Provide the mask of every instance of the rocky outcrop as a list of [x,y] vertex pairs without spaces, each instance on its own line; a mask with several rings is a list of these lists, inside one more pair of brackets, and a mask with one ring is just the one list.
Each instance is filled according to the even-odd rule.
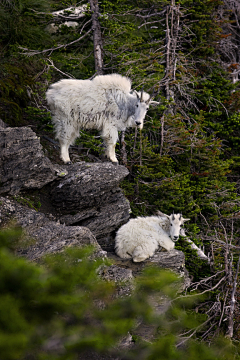
[[128,174],[128,170],[123,166],[115,166],[111,163],[105,163],[79,163],[69,166],[68,171],[68,175],[53,184],[51,192],[51,202],[57,212],[60,222],[69,225],[79,225],[88,227],[93,233],[101,245],[106,250],[113,250],[114,247],[112,233],[121,225],[129,220],[130,206],[128,201],[124,196],[119,186],[119,182],[123,180]]
[[39,189],[48,183],[52,181],[57,177],[56,172],[61,171],[60,166],[54,167],[50,160],[46,157],[44,155],[39,139],[33,131],[29,127],[15,128],[6,128],[0,127],[0,194],[6,194],[17,195],[21,190],[35,189]]
[[120,266],[131,269],[135,276],[142,271],[145,266],[150,264],[158,266],[158,267],[171,270],[178,274],[183,278],[185,274],[185,257],[183,252],[175,249],[169,251],[164,251],[156,252],[154,256],[142,262],[133,262],[132,259],[123,259],[119,258],[116,254],[112,253],[110,256],[114,263]]
[[91,207],[96,207],[102,203],[114,203],[120,192],[119,186],[119,182],[123,180],[128,174],[128,170],[122,166],[116,166],[111,163],[107,162],[105,163],[77,163],[68,167],[68,175],[63,178],[53,189],[51,193],[52,201],[53,205],[55,206],[59,213],[66,214],[86,208]]
[[[185,266],[185,257],[181,251],[161,252],[157,253],[151,258],[139,263],[134,263],[130,260],[122,259],[114,254],[114,235],[119,226],[128,221],[130,212],[130,205],[119,187],[119,183],[128,175],[128,170],[123,166],[115,166],[111,163],[90,163],[80,162],[69,166],[65,165],[54,165],[44,154],[39,140],[34,132],[28,127],[18,128],[9,128],[0,123],[0,228],[6,227],[13,219],[24,231],[24,242],[19,244],[17,252],[19,256],[23,256],[32,261],[40,261],[44,255],[63,251],[67,247],[80,247],[86,245],[92,245],[96,248],[93,256],[108,257],[114,264],[110,266],[104,266],[99,269],[99,275],[107,281],[113,281],[117,283],[115,297],[129,296],[133,290],[134,286],[133,279],[141,273],[144,267],[153,264],[159,267],[172,270],[183,279],[181,291],[189,285],[190,281]],[[151,342],[156,331],[154,326],[149,327],[139,320],[133,334]],[[40,212],[18,203],[30,195],[34,196],[36,189],[41,202]],[[152,302],[157,313],[165,312],[169,304],[167,300],[152,297]],[[122,349],[132,347],[133,343],[131,334],[127,334],[117,348]],[[99,358],[98,354],[87,352],[83,358],[89,359]],[[109,356],[103,356],[104,360],[117,358]]]
[[100,244],[107,250],[113,249],[114,235],[115,230],[129,219],[130,206],[128,201],[124,196],[119,186],[119,182],[125,178],[128,174],[128,170],[123,166],[115,166],[111,163],[106,162],[92,163],[80,162],[70,166],[54,164],[44,155],[39,139],[33,131],[29,127],[14,128],[6,127],[4,123],[0,123],[0,194],[5,195],[7,194],[12,195],[25,194],[31,190],[42,189],[39,193],[40,199],[47,191],[48,205],[41,210],[46,214],[53,213],[62,225],[70,226],[72,225],[86,227],[96,236]]
[[44,214],[28,208],[19,204],[15,201],[0,196],[0,226],[5,227],[10,221],[15,220],[15,223],[23,229],[24,233],[24,244],[19,244],[18,254],[24,256],[30,260],[39,261],[43,255],[60,252],[67,247],[74,246],[81,247],[85,245],[93,245],[100,256],[105,256],[104,252],[101,249],[94,236],[88,228],[77,226],[67,226],[63,225],[58,222],[49,219]]
[[[87,244],[94,244],[98,252],[103,255],[101,248],[108,251],[109,256],[115,265],[107,270],[106,278],[119,280],[124,278],[128,281],[142,271],[143,267],[149,264],[156,264],[161,267],[171,269],[188,281],[184,263],[184,255],[181,251],[163,252],[157,253],[154,257],[141,263],[134,263],[130,260],[122,260],[114,254],[114,236],[117,229],[129,219],[130,205],[119,187],[119,183],[128,175],[128,170],[123,166],[116,166],[108,162],[89,163],[81,162],[69,166],[65,165],[53,165],[49,159],[45,157],[39,139],[29,127],[15,128],[4,127],[0,123],[0,194],[5,194],[0,199],[0,227],[5,226],[13,217],[24,230],[27,237],[33,241],[27,247],[20,250],[18,254],[25,255],[28,259],[37,261],[45,254],[58,252],[69,246],[81,246]],[[40,211],[34,210],[20,204],[13,199],[13,195],[20,194],[23,198],[35,189],[39,189],[38,194],[41,200],[45,196],[46,206],[41,207]]]
[[8,126],[1,118],[0,121],[0,128],[7,128]]

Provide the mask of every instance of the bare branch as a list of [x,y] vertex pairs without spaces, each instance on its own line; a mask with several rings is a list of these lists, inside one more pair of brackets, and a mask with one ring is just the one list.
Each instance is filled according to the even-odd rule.
[[208,292],[212,291],[218,288],[221,283],[225,280],[226,280],[226,276],[224,276],[216,285],[208,289],[207,289],[200,293],[190,294],[189,294],[182,296],[177,297],[174,299],[172,300],[174,301],[180,298],[189,297],[195,296],[199,296],[199,297],[204,294]]
[[84,35],[77,39],[67,44],[57,46],[57,47],[46,49],[41,51],[35,50],[30,50],[26,48],[20,46],[18,47],[22,50],[25,50],[20,54],[28,56],[32,56],[42,54],[49,52],[51,53],[56,50],[58,50],[62,48],[65,48],[78,42],[85,38],[92,30],[93,29],[89,29]]
[[50,59],[46,59],[49,61],[50,65],[50,67],[52,67],[57,71],[64,75],[65,76],[72,79],[76,78],[71,75],[63,72],[54,65],[52,60]]

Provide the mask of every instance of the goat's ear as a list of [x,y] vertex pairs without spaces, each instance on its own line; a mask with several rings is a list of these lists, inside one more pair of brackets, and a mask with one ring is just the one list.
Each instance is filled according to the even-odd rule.
[[165,214],[159,210],[158,209],[156,213],[158,216],[170,218],[171,217]]
[[161,102],[151,100],[150,98],[147,103],[149,103],[149,105],[154,105],[152,104],[159,105],[160,103]]
[[191,220],[188,218],[184,219],[183,217],[182,220],[184,222]]
[[153,91],[149,97],[149,98],[146,102],[146,104],[149,104],[149,106],[154,104],[158,105],[161,103],[157,101],[153,101],[152,99],[157,95],[157,93]]
[[148,106],[148,103],[150,106],[151,100],[151,96],[149,96],[149,99],[145,102]]

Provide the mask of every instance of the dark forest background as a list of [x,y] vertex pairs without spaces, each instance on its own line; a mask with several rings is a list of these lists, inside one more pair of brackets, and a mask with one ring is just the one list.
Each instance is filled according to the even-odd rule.
[[[194,282],[188,295],[198,289],[206,295],[197,305],[187,296],[184,303],[175,312],[171,319],[180,311],[185,326],[185,317],[198,313],[203,316],[202,325],[191,322],[183,337],[188,339],[184,357],[191,359],[239,359],[238,344],[240,340],[240,286],[238,282],[239,263],[240,205],[240,8],[239,0],[146,0],[126,1],[90,0],[86,2],[51,0],[0,0],[0,118],[10,126],[16,127],[30,125],[39,137],[51,161],[60,162],[57,152],[52,149],[47,138],[54,139],[51,122],[51,116],[45,100],[45,93],[50,84],[64,78],[89,79],[98,74],[118,73],[131,78],[133,88],[139,91],[144,87],[161,104],[150,108],[142,132],[130,129],[118,135],[117,154],[119,163],[126,166],[130,173],[121,186],[130,202],[133,216],[155,214],[158,209],[167,214],[181,212],[191,220],[186,226],[187,235],[210,256],[210,265],[205,265],[181,239],[176,247],[185,252],[186,265]],[[97,132],[83,132],[71,152],[74,160],[96,161],[103,152],[102,142]],[[167,333],[159,341],[143,354],[143,359],[179,359],[183,355],[181,346],[173,350],[173,345],[177,337],[164,321]],[[101,337],[97,317],[86,332],[95,334],[95,342],[87,343],[100,352],[111,347],[114,342],[129,326],[123,325],[112,310],[114,320],[108,330],[114,328],[114,338],[105,343]],[[9,329],[9,352],[0,357],[6,359],[35,359],[30,350],[29,342],[33,335],[29,334],[19,352],[14,353]],[[37,359],[73,359],[80,346],[66,354],[58,353],[53,355],[42,353],[35,355]],[[2,249],[10,254],[7,243],[4,239]],[[62,336],[69,336],[61,323]],[[38,317],[35,313],[34,323],[30,327],[36,327]],[[33,274],[43,271],[34,266]],[[65,302],[58,291],[59,303]],[[15,331],[21,335],[23,330],[20,325],[19,330]],[[88,282],[87,287],[91,294],[92,288]],[[33,314],[27,314],[25,318],[31,318]],[[100,296],[97,290],[93,297]],[[47,326],[44,322],[38,328]],[[188,302],[192,302],[190,312]]]

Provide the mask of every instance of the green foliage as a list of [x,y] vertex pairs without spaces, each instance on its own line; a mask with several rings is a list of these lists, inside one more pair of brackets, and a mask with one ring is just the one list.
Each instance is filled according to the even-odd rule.
[[[183,251],[185,256],[185,264],[186,268],[191,276],[193,282],[197,281],[202,278],[205,278],[211,275],[211,273],[209,265],[206,261],[199,258],[197,254],[196,250],[191,249],[190,244],[184,241],[184,238],[180,237],[178,241],[175,246],[175,249]],[[194,238],[194,233],[189,231],[190,237],[192,241],[196,244],[200,243],[199,242],[199,238],[198,237]]]
[[[88,349],[101,354],[113,349],[119,339],[129,331],[134,331],[136,320],[140,318],[144,324],[157,327],[156,340],[151,344],[138,339],[133,350],[125,353],[126,358],[155,359],[180,359],[183,355],[188,359],[196,358],[197,347],[195,342],[191,341],[184,351],[175,346],[179,340],[179,332],[199,326],[203,320],[198,316],[190,314],[189,310],[196,301],[196,297],[176,297],[176,290],[179,285],[179,280],[172,272],[164,272],[155,268],[147,268],[140,277],[136,279],[135,289],[130,296],[115,299],[116,284],[102,280],[97,275],[101,267],[106,265],[102,259],[88,260],[93,249],[87,248],[83,249],[75,248],[69,249],[63,253],[48,257],[39,265],[31,263],[22,258],[15,257],[10,248],[14,248],[14,244],[22,233],[15,230],[6,230],[0,234],[0,357],[5,360],[38,359],[76,359]],[[234,359],[233,351],[238,350],[225,341],[225,343],[220,342],[218,349],[201,345],[201,360],[216,359]],[[160,302],[167,297],[172,303],[165,314],[157,315],[150,304],[153,296]]]
[[[11,231],[0,234],[1,244],[0,252],[1,268],[0,325],[1,329],[0,333],[1,343],[0,350],[1,358],[7,359],[21,359],[23,355],[37,352],[34,358],[52,358],[52,354],[42,348],[43,343],[51,342],[52,337],[58,338],[60,342],[64,341],[69,353],[69,359],[74,351],[89,348],[103,348],[111,344],[116,335],[106,331],[102,334],[103,329],[107,330],[104,324],[95,328],[93,321],[94,317],[99,318],[100,311],[94,301],[106,301],[112,293],[112,285],[99,279],[96,272],[102,261],[89,262],[88,257],[90,250],[69,250],[67,254],[61,255],[46,259],[45,268],[34,265],[23,259],[16,258],[6,247],[7,241],[16,240],[17,234]],[[58,359],[66,357],[59,355]],[[117,331],[122,333],[123,329]]]
[[[220,225],[224,219],[227,231],[231,230],[230,219],[239,211],[240,203],[238,186],[240,161],[239,152],[239,114],[240,106],[238,84],[234,85],[229,81],[229,74],[222,67],[217,50],[223,36],[220,19],[217,15],[220,0],[185,0],[175,1],[181,12],[176,52],[175,75],[166,72],[166,8],[173,3],[169,0],[139,0],[135,2],[127,0],[104,0],[99,2],[103,37],[105,73],[117,72],[131,77],[134,89],[157,92],[155,100],[161,100],[161,105],[150,110],[141,135],[129,130],[125,137],[127,153],[127,166],[131,174],[121,185],[131,204],[132,216],[152,214],[158,209],[166,213],[181,212],[192,220],[186,225],[192,240],[197,244],[201,243],[201,235],[207,229],[208,235],[213,237],[217,228],[219,238],[223,241],[225,235]],[[14,257],[4,248],[13,268],[19,266],[36,287],[29,290],[30,310],[40,314],[40,309],[46,309],[46,315],[31,318],[22,298],[16,299],[3,291],[1,304],[5,317],[8,311],[7,304],[13,309],[8,318],[16,318],[16,328],[6,332],[8,350],[0,357],[6,359],[22,357],[27,348],[31,355],[37,349],[36,358],[70,359],[86,348],[92,348],[98,351],[111,347],[121,335],[130,329],[141,311],[146,322],[152,321],[152,309],[147,305],[150,277],[158,285],[159,279],[154,276],[154,271],[144,279],[138,294],[113,304],[111,298],[115,286],[101,282],[98,288],[94,272],[84,253],[66,254],[47,261],[48,270],[28,263]],[[17,0],[13,2],[2,1],[0,5],[0,46],[1,54],[0,79],[0,117],[10,125],[34,124],[38,131],[52,131],[52,127],[44,98],[44,94],[49,84],[69,75],[83,79],[89,78],[95,73],[92,37],[86,37],[83,41],[31,58],[21,56],[19,46],[41,50],[72,42],[90,28],[90,10],[77,29],[62,27],[54,34],[50,35],[44,30],[53,17],[48,12],[76,5],[74,1]],[[140,341],[142,358],[159,359],[159,353],[165,359],[190,358],[213,359],[218,358],[233,359],[230,348],[228,356],[216,347],[206,349],[204,345],[190,342],[184,354],[175,346],[176,340],[174,326],[164,334],[165,321],[159,327],[159,339],[152,346]],[[89,161],[88,155],[100,156],[103,152],[102,143],[97,132],[81,132],[81,136],[77,143],[84,154],[83,158]],[[186,264],[195,280],[207,274],[209,269],[200,262],[182,238],[176,246],[186,254]],[[65,346],[67,354],[61,355],[42,350],[54,334]],[[220,245],[215,254],[215,269],[221,269],[225,261],[223,249]],[[181,322],[187,326],[181,307],[167,319],[172,319],[174,324]],[[164,98],[166,79],[175,98],[168,101]],[[92,303],[98,298],[110,305],[101,311]],[[89,270],[89,280],[82,269],[81,263]],[[25,198],[18,199],[36,207],[32,201]],[[121,163],[121,144],[118,144],[118,157]],[[69,297],[62,291],[60,287],[66,287]],[[167,281],[171,283],[170,275],[165,275]],[[237,235],[232,237],[234,245],[237,240]],[[72,287],[64,280],[69,277]],[[179,322],[173,317],[179,313]],[[81,281],[80,276],[86,281],[85,286]],[[59,260],[63,265],[61,270],[58,264]],[[171,29],[171,18],[167,22]],[[84,22],[86,27],[79,31]],[[235,230],[239,227],[236,219]],[[99,293],[102,285],[103,296]],[[4,327],[8,321],[3,319]],[[80,262],[75,261],[81,255]],[[49,315],[49,324],[45,319]],[[95,292],[90,285],[92,281]]]
[[25,205],[32,209],[35,209],[37,211],[41,206],[40,199],[38,194],[34,194],[34,197],[28,194],[23,196],[18,195],[14,196],[14,200],[23,205]]
[[[230,167],[234,161],[222,159],[223,152],[222,145],[220,140],[211,135],[207,135],[203,128],[204,119],[198,116],[198,122],[191,124],[185,123],[181,116],[165,118],[165,126],[167,130],[163,139],[163,146],[157,142],[161,141],[160,126],[154,126],[147,124],[143,130],[143,134],[137,143],[135,151],[131,153],[130,163],[131,182],[127,181],[123,182],[123,188],[130,199],[134,215],[139,215],[139,210],[145,214],[150,213],[158,209],[168,213],[173,211],[186,213],[189,216],[198,215],[200,211],[207,216],[210,217],[216,214],[215,204],[222,209],[223,215],[231,211],[228,204],[237,199],[234,183],[229,182],[226,176],[230,171]],[[139,156],[141,156],[141,165],[139,165]],[[142,203],[141,209],[137,204]]]
[[52,123],[51,122],[51,114],[44,109],[38,108],[31,106],[27,106],[25,109],[25,113],[29,119],[35,123],[35,124],[39,124],[40,127],[41,125],[41,129],[44,125],[44,129],[47,131],[52,131],[53,127]]
[[206,58],[206,57],[214,54],[216,43],[219,38],[219,34],[221,31],[220,24],[215,16],[215,11],[220,4],[222,3],[221,0],[196,0],[181,0],[180,2],[183,7],[187,10],[187,19],[184,20],[186,24],[190,19],[191,25],[191,35],[194,34],[194,36],[191,36],[191,43],[195,53]]
[[49,1],[43,0],[18,0],[13,2],[1,1],[0,8],[0,16],[1,20],[0,25],[0,39],[1,43],[8,46],[18,44],[24,46],[34,46],[35,49],[44,42],[47,42],[49,38],[42,28],[47,25],[46,16],[42,15],[49,10]]
[[27,92],[33,84],[33,80],[29,75],[24,67],[20,67],[16,64],[4,64],[1,69],[0,72],[0,115],[7,123],[11,123],[15,124],[19,123],[22,118],[22,111],[29,101],[29,97]]
[[76,141],[76,145],[78,145],[85,154],[87,151],[87,156],[90,154],[94,155],[99,157],[99,156],[103,155],[104,151],[102,139],[100,138],[99,133],[98,131],[93,130],[91,131],[80,131],[80,136]]

